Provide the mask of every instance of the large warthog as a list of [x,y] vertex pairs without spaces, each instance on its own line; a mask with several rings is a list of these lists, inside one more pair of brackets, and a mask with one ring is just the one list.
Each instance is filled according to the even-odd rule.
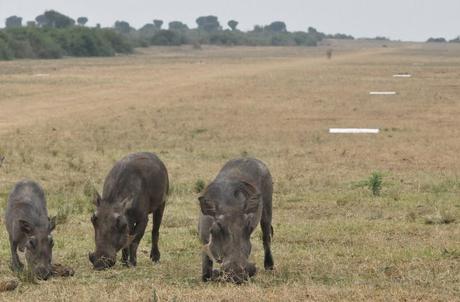
[[52,274],[52,268],[51,264],[52,258],[53,239],[50,232],[55,228],[55,218],[49,218],[48,215],[46,201],[44,192],[40,185],[35,182],[28,180],[23,180],[16,184],[9,196],[5,216],[5,223],[9,236],[11,251],[11,268],[15,271],[21,271],[23,267],[18,255],[17,250],[24,252],[28,267],[38,279],[47,280]]
[[[202,280],[207,281],[219,277],[225,280],[240,283],[256,274],[256,265],[248,261],[251,250],[250,236],[260,221],[263,237],[263,243],[265,255],[264,264],[265,269],[269,270],[273,269],[274,264],[270,246],[273,229],[271,224],[272,216],[272,196],[273,186],[271,174],[265,164],[256,159],[246,158],[232,160],[226,163],[213,182],[206,187],[203,194],[199,198],[201,213],[199,220],[199,227],[200,239],[204,245],[202,257]],[[212,271],[214,261],[222,265],[222,271]]]
[[137,250],[139,243],[143,236],[148,222],[148,215],[153,212],[152,246],[150,256],[151,260],[157,262],[160,258],[160,253],[158,248],[159,230],[163,215],[169,184],[167,169],[163,163],[154,153],[136,153],[127,156],[116,163],[109,173],[105,180],[102,197],[96,192],[94,202],[97,208],[91,219],[95,232],[95,242],[96,248],[95,252],[89,254],[89,258],[95,269],[99,270],[111,267],[115,264],[117,251],[122,250],[122,262],[129,266],[135,266],[137,262]]

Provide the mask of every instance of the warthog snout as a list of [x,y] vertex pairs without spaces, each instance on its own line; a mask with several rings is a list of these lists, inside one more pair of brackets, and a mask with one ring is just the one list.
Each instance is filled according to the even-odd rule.
[[48,278],[50,278],[52,274],[51,269],[41,266],[34,269],[34,274],[36,275],[37,279],[42,280],[48,280]]
[[222,267],[223,272],[221,277],[226,281],[233,282],[237,284],[240,284],[252,277],[256,274],[256,268],[255,264],[251,263],[247,263],[245,266],[235,263],[230,263],[228,264],[224,264]]
[[256,267],[254,263],[248,263],[248,265],[246,267],[246,271],[249,277],[253,277],[256,273]]
[[89,255],[89,259],[91,263],[92,263],[95,270],[102,270],[107,269],[115,265],[116,261],[115,258],[104,256],[98,257],[98,259],[95,255],[95,253],[90,252]]

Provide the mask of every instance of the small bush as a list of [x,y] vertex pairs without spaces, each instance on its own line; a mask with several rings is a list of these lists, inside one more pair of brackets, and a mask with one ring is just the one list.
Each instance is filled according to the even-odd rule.
[[381,192],[382,187],[383,175],[379,172],[373,172],[371,176],[368,181],[368,186],[374,196],[379,196]]
[[187,41],[185,37],[182,33],[178,31],[168,30],[161,30],[153,36],[151,40],[152,45],[178,46],[184,44],[186,44]]
[[195,193],[201,193],[204,189],[206,185],[204,180],[200,179],[195,182],[194,189]]
[[0,60],[10,60],[14,59],[14,54],[10,46],[6,41],[2,39],[1,34],[0,37]]
[[383,174],[377,171],[372,173],[370,177],[366,180],[358,182],[353,185],[356,187],[367,187],[371,192],[373,196],[379,196],[381,192],[383,184]]

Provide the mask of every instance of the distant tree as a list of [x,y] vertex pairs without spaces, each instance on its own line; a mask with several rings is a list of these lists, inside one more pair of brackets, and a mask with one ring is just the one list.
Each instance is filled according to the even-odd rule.
[[235,31],[239,23],[238,22],[234,20],[230,20],[229,22],[228,20],[228,26],[232,29],[230,30]]
[[155,27],[157,30],[161,30],[162,27],[164,22],[162,20],[156,19],[152,21],[154,22],[153,23]]
[[294,40],[296,45],[301,46],[316,46],[318,41],[315,36],[305,32],[294,32],[293,35]]
[[84,25],[88,22],[88,18],[86,17],[80,17],[77,19],[77,23],[81,26],[86,26]]
[[[138,32],[142,38],[146,38],[148,39],[154,36],[159,31],[155,25],[151,23],[147,23],[149,24],[146,24],[138,30]],[[147,43],[147,40],[144,41]],[[146,46],[148,46],[147,44]]]
[[337,34],[328,34],[326,37],[330,39],[335,39],[350,40],[354,40],[354,37],[352,35],[348,35],[340,33],[335,33]]
[[7,18],[5,22],[5,27],[8,28],[13,28],[22,27],[22,18],[17,16],[11,16]]
[[264,31],[264,27],[260,25],[255,25],[253,31],[254,32],[259,33]]
[[460,43],[460,36],[459,36],[455,38],[449,41],[449,42],[454,43]]
[[313,27],[309,27],[308,30],[308,34],[314,37],[315,40],[319,41],[323,40],[326,36],[325,34],[320,32]]
[[280,21],[277,21],[273,22],[269,25],[265,26],[265,30],[273,32],[287,32],[286,24],[284,22]]
[[151,41],[152,45],[167,45],[165,46],[180,45],[185,44],[186,42],[185,36],[180,31],[174,30],[161,30],[155,34],[152,38]]
[[289,34],[279,33],[272,35],[271,39],[270,44],[274,46],[280,46],[295,45],[296,42],[295,42]]
[[217,16],[213,16],[209,15],[211,16],[203,16],[196,19],[196,22],[198,26],[198,29],[203,30],[209,32],[214,32],[222,29],[219,22]]
[[37,16],[35,19],[36,22],[39,27],[44,27],[48,25],[48,19],[46,18],[44,14]]
[[54,10],[49,10],[51,11],[45,11],[44,15],[47,21],[46,22],[46,26],[48,26],[56,28],[65,28],[73,26],[75,24],[75,20]]
[[116,21],[114,25],[115,30],[116,30],[121,33],[126,34],[130,32],[131,30],[130,24],[128,22],[124,21]]
[[189,29],[187,28],[189,27],[185,24],[179,21],[173,21],[168,24],[168,25],[169,30],[181,31]]
[[36,22],[34,21],[27,21],[27,27],[36,27]]
[[443,37],[435,38],[431,37],[433,38],[430,38],[426,41],[429,43],[444,43],[448,41],[444,38]]
[[156,31],[156,26],[154,24],[148,23],[146,24],[142,27],[139,29],[139,31],[144,32]]
[[96,28],[100,29],[101,28],[101,24],[99,23],[97,23],[96,26]]

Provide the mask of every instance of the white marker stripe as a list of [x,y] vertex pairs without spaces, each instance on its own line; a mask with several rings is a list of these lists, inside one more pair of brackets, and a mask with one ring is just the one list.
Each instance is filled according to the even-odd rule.
[[329,131],[329,133],[334,134],[377,134],[381,131],[379,129],[365,128],[330,128]]
[[369,92],[370,95],[396,95],[396,92],[392,91],[384,91],[380,92]]
[[410,74],[396,74],[394,75],[393,76],[393,77],[398,78],[410,78],[413,76]]

